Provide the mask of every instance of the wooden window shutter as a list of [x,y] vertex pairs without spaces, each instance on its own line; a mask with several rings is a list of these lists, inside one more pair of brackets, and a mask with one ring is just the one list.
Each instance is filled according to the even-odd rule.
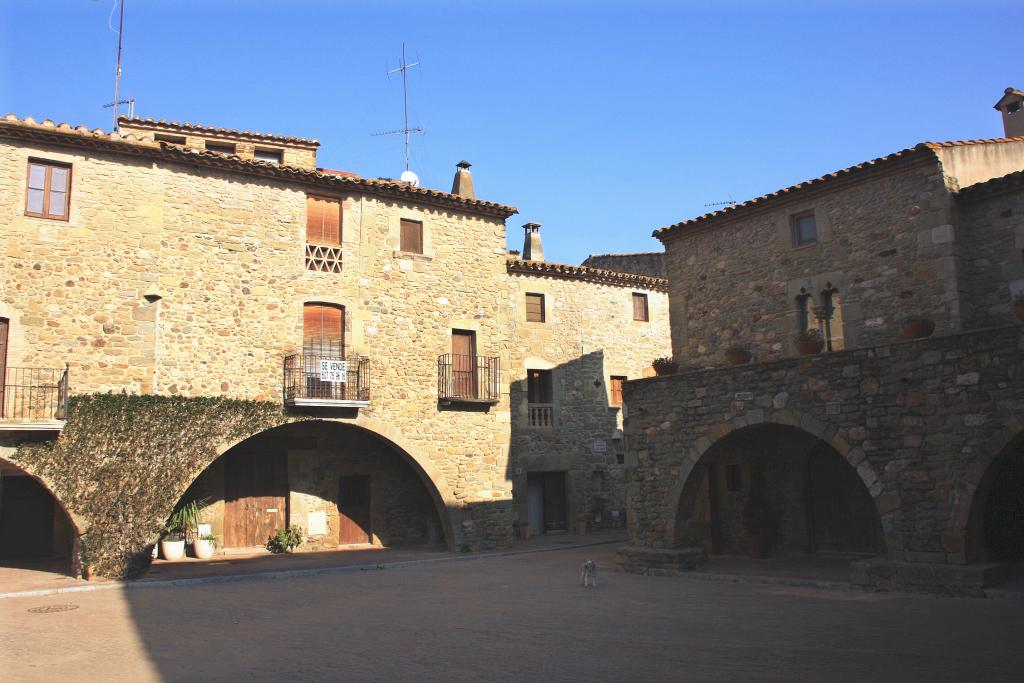
[[611,400],[611,404],[615,406],[620,406],[623,404],[622,393],[622,387],[623,383],[627,378],[623,376],[613,376],[610,378]]
[[402,252],[423,254],[423,226],[422,222],[405,219],[401,219],[400,249]]
[[638,293],[632,293],[633,313],[633,319],[636,321],[648,321],[648,302],[646,294]]
[[308,355],[319,355],[333,357],[343,357],[344,334],[344,307],[327,304],[305,304],[303,311],[303,340],[304,352]]
[[323,228],[323,243],[333,245],[341,243],[341,202],[337,200],[322,200]]
[[307,195],[307,232],[306,239],[309,243],[325,245],[337,245],[341,243],[341,204],[340,200],[321,198]]
[[307,233],[306,238],[308,242],[319,244],[323,242],[323,203],[319,198],[311,196],[307,196]]
[[528,322],[545,322],[544,295],[535,293],[527,293],[525,301],[526,303],[526,318]]

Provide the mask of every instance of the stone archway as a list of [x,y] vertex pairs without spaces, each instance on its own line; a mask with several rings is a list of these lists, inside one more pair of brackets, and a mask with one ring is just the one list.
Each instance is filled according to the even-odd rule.
[[[780,545],[785,552],[795,553],[846,547],[848,551],[883,555],[891,543],[882,530],[887,517],[895,514],[895,509],[882,510],[878,500],[886,501],[882,485],[860,448],[851,447],[843,435],[813,419],[785,409],[767,414],[759,410],[714,426],[686,452],[666,504],[667,532],[671,546],[704,545],[708,551],[736,552],[735,539],[743,534],[747,503],[757,482],[772,478],[771,508],[780,507],[778,522],[787,541]],[[852,517],[823,525],[825,515],[841,516],[845,509]],[[845,502],[830,509],[822,502],[839,494]],[[752,454],[771,450],[772,458],[757,458]],[[836,528],[845,524],[858,526],[840,534]],[[827,496],[815,491],[823,486],[832,492]],[[766,465],[775,471],[765,477]]]
[[[429,461],[416,457],[402,438],[387,427],[370,420],[338,420],[321,419],[293,421],[217,448],[217,458],[193,477],[181,499],[205,499],[211,504],[205,514],[219,540],[231,547],[262,545],[270,527],[281,528],[286,524],[304,527],[309,537],[306,548],[329,549],[341,544],[370,542],[383,546],[415,541],[442,542],[450,548],[455,547],[457,526],[452,519],[457,507],[444,480]],[[339,489],[356,480],[365,481],[367,536],[361,540],[346,539],[338,530],[351,521],[339,498]],[[231,521],[240,519],[239,501],[244,499],[256,507],[263,506],[268,517],[241,530]],[[251,481],[260,472],[269,473],[261,483]]]
[[45,480],[11,461],[0,458],[0,566],[18,565],[50,571],[58,571],[77,577],[80,573],[80,532],[78,523]]
[[962,481],[944,541],[946,547],[968,562],[1024,560],[1024,430],[1010,431],[1020,425],[1008,424],[990,440],[989,456],[978,458]]

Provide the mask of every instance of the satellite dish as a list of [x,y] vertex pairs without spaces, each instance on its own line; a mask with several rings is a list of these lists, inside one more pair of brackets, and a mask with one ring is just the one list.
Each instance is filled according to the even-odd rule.
[[400,180],[409,184],[414,187],[419,187],[420,182],[418,176],[413,172],[409,170],[405,170],[400,176]]

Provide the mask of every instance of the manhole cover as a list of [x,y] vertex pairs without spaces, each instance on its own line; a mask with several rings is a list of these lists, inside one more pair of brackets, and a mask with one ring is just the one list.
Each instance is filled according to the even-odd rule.
[[49,613],[70,611],[78,609],[79,605],[69,604],[63,605],[50,605],[32,608],[27,611],[31,613]]

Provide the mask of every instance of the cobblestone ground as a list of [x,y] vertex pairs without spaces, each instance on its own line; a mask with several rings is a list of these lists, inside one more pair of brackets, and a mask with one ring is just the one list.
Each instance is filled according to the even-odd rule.
[[[0,600],[0,681],[194,680],[235,681],[286,680],[545,681],[722,680],[1021,680],[1024,650],[1021,644],[1024,603],[1010,600],[958,599],[915,595],[853,592],[659,578],[603,572],[597,589],[579,587],[578,567],[590,555],[603,561],[611,550],[608,546],[464,561],[436,562],[398,568],[286,579],[265,579]],[[71,611],[31,612],[37,607],[78,605]]]

